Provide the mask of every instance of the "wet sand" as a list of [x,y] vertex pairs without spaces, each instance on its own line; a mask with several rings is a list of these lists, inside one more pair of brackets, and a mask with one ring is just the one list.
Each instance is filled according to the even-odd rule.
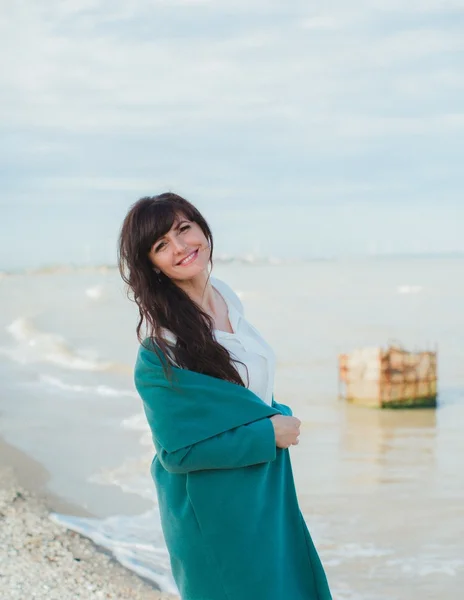
[[129,600],[173,600],[177,597],[160,592],[153,585],[126,569],[87,539],[74,532],[68,531],[52,522],[49,517],[50,511],[59,511],[84,516],[91,516],[81,508],[71,504],[48,492],[45,486],[48,479],[47,471],[38,463],[20,451],[0,439],[0,597],[16,600],[33,597],[40,600],[112,599]]

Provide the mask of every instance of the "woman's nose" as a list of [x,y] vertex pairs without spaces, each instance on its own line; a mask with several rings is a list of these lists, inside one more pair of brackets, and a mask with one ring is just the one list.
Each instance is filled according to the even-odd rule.
[[173,238],[172,243],[175,251],[180,253],[181,252],[185,251],[186,246],[184,242],[182,240]]

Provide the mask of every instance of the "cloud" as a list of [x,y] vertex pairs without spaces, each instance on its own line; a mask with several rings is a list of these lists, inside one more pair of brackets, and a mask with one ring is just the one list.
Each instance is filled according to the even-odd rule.
[[[438,159],[425,156],[438,139],[442,148],[463,133],[463,79],[459,61],[464,44],[457,25],[463,2],[357,0],[349,4],[336,1],[308,3],[298,0],[290,5],[279,0],[200,2],[78,0],[38,2],[24,0],[6,5],[0,25],[0,43],[10,58],[0,72],[0,120],[3,130],[10,133],[7,151],[18,182],[26,181],[39,157],[42,182],[47,189],[93,189],[102,193],[116,186],[129,193],[148,183],[181,181],[195,189],[217,189],[236,190],[294,184],[298,190],[312,186],[320,190],[329,183],[311,180],[316,177],[328,177],[334,197],[346,187],[359,185],[359,172],[370,164],[365,193],[375,193],[379,184],[370,178],[374,159],[378,171],[391,155],[407,153],[417,155],[417,169]],[[453,165],[452,148],[440,160]]]
[[337,30],[342,28],[347,25],[347,20],[342,20],[333,15],[318,15],[311,17],[301,19],[300,25],[303,29],[324,31]]
[[[336,15],[302,18],[297,29],[289,22],[282,29],[278,24],[238,29],[225,38],[191,38],[188,29],[179,38],[156,37],[156,12],[152,7],[153,35],[150,39],[136,37],[143,11],[149,10],[147,3],[138,2],[135,6],[141,10],[133,35],[119,33],[124,23],[134,17],[134,8],[128,14],[118,2],[101,17],[103,23],[113,20],[113,26],[103,31],[98,30],[99,17],[109,5],[105,2],[89,1],[66,3],[55,12],[42,12],[34,7],[4,22],[1,32],[15,60],[7,64],[1,76],[4,102],[2,107],[3,121],[9,124],[45,127],[82,133],[98,131],[157,131],[175,127],[198,128],[199,124],[227,122],[247,123],[254,120],[298,119],[312,126],[316,114],[325,122],[326,106],[341,103],[353,88],[363,89],[368,96],[372,69],[400,67],[402,74],[408,64],[462,50],[464,43],[461,36],[435,29],[403,31],[374,36],[365,31],[356,36]],[[316,41],[301,33],[301,26],[327,31],[327,37]],[[66,23],[77,15],[94,21],[94,27],[68,27]],[[19,40],[16,35],[14,24],[21,24],[23,34]]]
[[365,4],[366,8],[371,9],[382,10],[388,12],[394,12],[414,14],[423,13],[428,14],[441,13],[439,14],[460,13],[464,13],[464,4],[463,0],[410,0],[407,2],[402,2],[402,0],[368,0]]
[[421,117],[388,117],[344,116],[335,118],[331,117],[327,117],[327,125],[330,125],[337,134],[345,137],[393,137],[402,134],[412,135],[441,134],[457,133],[464,132],[464,111],[463,113]]
[[409,30],[397,32],[389,35],[379,37],[369,50],[365,63],[387,66],[405,64],[410,64],[420,59],[441,56],[451,53],[456,53],[464,50],[464,37],[458,32],[454,33],[446,30],[424,28],[417,30]]

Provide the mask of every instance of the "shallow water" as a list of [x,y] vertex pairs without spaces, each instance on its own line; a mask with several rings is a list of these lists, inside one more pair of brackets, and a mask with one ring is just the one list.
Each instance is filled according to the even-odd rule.
[[[275,398],[290,405],[303,422],[300,445],[291,450],[300,504],[323,561],[337,600],[400,600],[459,597],[464,577],[464,472],[462,468],[464,400],[464,283],[462,277],[464,259],[427,259],[273,264],[217,264],[213,274],[227,281],[242,297],[247,316],[274,346],[278,359]],[[37,458],[51,472],[50,490],[90,510],[96,519],[81,519],[57,514],[55,518],[111,548],[120,561],[171,590],[172,582],[157,513],[155,492],[147,470],[152,457],[151,440],[132,381],[132,369],[137,348],[134,334],[136,310],[126,299],[116,269],[70,269],[56,272],[5,276],[0,280],[0,370],[2,377],[1,432],[6,439]],[[435,410],[381,411],[348,405],[337,397],[337,354],[360,346],[383,344],[394,338],[409,348],[439,345],[439,407]]]

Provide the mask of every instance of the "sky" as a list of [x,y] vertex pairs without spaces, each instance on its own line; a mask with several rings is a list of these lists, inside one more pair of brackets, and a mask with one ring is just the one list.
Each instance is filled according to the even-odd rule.
[[217,254],[306,258],[401,253],[464,253],[464,57],[464,0],[326,0],[322,1],[240,0],[16,0],[0,7],[0,171],[1,177],[0,270],[56,264],[115,264],[117,233],[128,207],[140,197],[170,190],[185,196],[201,210],[213,229]]

